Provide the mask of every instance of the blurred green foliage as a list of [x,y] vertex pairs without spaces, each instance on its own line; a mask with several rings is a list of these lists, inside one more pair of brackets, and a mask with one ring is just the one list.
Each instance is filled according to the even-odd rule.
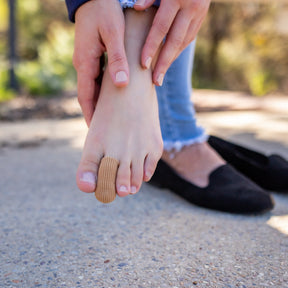
[[[75,89],[76,78],[76,74],[72,64],[72,59],[74,36],[74,25],[68,21],[66,8],[64,1],[54,1],[26,0],[24,1],[17,1],[17,48],[18,62],[16,72],[17,78],[21,88],[21,92],[30,95],[52,95],[68,89]],[[0,84],[0,99],[8,98],[3,93],[7,90],[7,73],[8,65],[7,56],[7,23],[7,16],[5,21],[0,22],[0,28],[2,32],[6,37],[2,37],[0,41],[0,50],[1,54],[7,57],[1,57],[0,73],[6,76],[1,77]],[[0,0],[0,8],[5,8],[7,10],[7,0]],[[7,96],[10,92],[12,91],[7,91]]]
[[0,71],[0,102],[1,102],[13,99],[15,95],[15,92],[11,90],[7,87],[8,77],[8,72],[4,70]]
[[[240,3],[213,3],[198,36],[193,77],[193,86],[197,88],[205,88],[239,90],[245,91],[255,95],[264,95],[276,91],[288,93],[288,30],[287,32],[288,22],[282,21],[288,18],[288,4],[275,2],[260,4],[252,1]],[[76,89],[76,74],[72,64],[74,25],[68,21],[67,13],[64,1],[17,0],[17,48],[18,62],[16,72],[22,93],[33,95],[52,95],[68,89]],[[15,92],[7,90],[8,76],[7,46],[8,14],[7,0],[0,0],[0,101],[12,98]]]
[[193,79],[193,83],[194,87],[205,88],[213,88],[245,91],[254,95],[261,96],[272,92],[276,92],[288,93],[288,3],[283,2],[279,3],[275,2],[268,3],[263,4],[251,1],[250,3],[240,1],[236,3],[213,3],[210,8],[209,13],[204,23],[198,36]]

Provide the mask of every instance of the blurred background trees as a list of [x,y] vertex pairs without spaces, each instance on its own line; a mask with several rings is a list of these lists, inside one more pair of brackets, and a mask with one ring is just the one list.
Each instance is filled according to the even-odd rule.
[[194,86],[204,88],[213,88],[245,91],[255,95],[264,95],[276,91],[288,94],[288,1],[236,1],[228,1],[212,3],[209,13],[199,35],[197,45],[197,54],[195,58],[195,63]]
[[[273,92],[288,93],[288,1],[244,1],[228,1],[222,2],[213,2],[208,15],[198,36],[193,79],[193,87],[200,88],[241,90],[256,95],[265,95]],[[17,0],[16,4],[17,44],[17,57],[16,74],[21,94],[36,95],[54,95],[64,90],[76,90],[76,74],[72,65],[74,26],[68,20],[64,1]],[[9,90],[8,33],[8,0],[0,0],[0,101],[11,98],[16,93]]]
[[[72,62],[74,28],[72,23],[68,22],[66,9],[64,1],[55,1],[49,0],[45,1],[35,0],[18,1],[16,2],[17,34],[17,64],[16,73],[20,88],[20,92],[31,95],[51,95],[67,89],[75,89],[76,77]],[[7,88],[8,80],[8,71],[9,65],[8,58],[9,50],[7,38],[8,38],[8,0],[0,0],[0,36],[0,99],[6,99],[12,92]]]

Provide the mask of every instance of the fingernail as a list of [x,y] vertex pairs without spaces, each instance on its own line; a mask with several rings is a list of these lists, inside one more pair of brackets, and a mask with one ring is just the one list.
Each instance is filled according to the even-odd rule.
[[158,77],[156,81],[159,86],[162,86],[164,77],[164,75],[162,72]]
[[134,186],[132,186],[131,189],[131,194],[136,194],[137,190],[138,189]]
[[119,83],[126,82],[128,79],[128,77],[125,71],[120,71],[116,73],[116,82]]
[[94,185],[96,184],[96,175],[93,174],[95,173],[89,172],[84,172],[81,177],[80,180],[80,181]]
[[145,62],[145,68],[148,69],[149,69],[152,61],[152,58],[150,57],[148,57]]
[[133,5],[137,5],[142,6],[145,4],[145,0],[139,0]]
[[128,188],[126,186],[122,185],[121,187],[120,185],[119,192],[122,192],[127,193],[128,192]]

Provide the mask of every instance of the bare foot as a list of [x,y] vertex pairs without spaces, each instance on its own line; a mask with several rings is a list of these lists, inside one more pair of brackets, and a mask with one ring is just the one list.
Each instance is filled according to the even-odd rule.
[[212,171],[226,163],[206,142],[203,143],[190,145],[185,147],[180,151],[174,154],[174,157],[170,157],[171,153],[164,151],[162,158],[165,162],[169,165],[182,177],[192,183],[200,187],[206,187],[209,183],[209,176]]
[[[77,173],[77,184],[80,190],[87,192],[91,192],[95,191],[96,183],[96,177],[101,159],[105,156],[112,157],[120,162],[116,179],[116,189],[119,196],[124,196],[138,192],[143,180],[148,181],[154,173],[157,163],[162,154],[162,140],[158,112],[158,106],[155,88],[152,82],[152,74],[151,70],[143,70],[140,66],[140,52],[145,38],[141,33],[133,34],[133,31],[137,31],[137,25],[141,25],[145,24],[145,30],[147,26],[147,16],[146,12],[133,12],[130,8],[126,19],[130,21],[134,17],[139,20],[134,25],[133,29],[128,28],[126,48],[130,71],[130,84],[126,87],[118,88],[114,86],[108,71],[105,71],[98,101],[88,133],[84,147],[82,156]],[[152,22],[152,16],[148,23]],[[132,26],[126,23],[128,27]],[[137,38],[141,35],[141,39]]]

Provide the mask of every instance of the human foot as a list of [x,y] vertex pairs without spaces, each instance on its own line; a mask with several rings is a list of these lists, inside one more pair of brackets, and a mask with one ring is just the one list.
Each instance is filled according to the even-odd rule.
[[120,162],[116,179],[116,185],[118,196],[125,196],[130,193],[135,194],[139,189],[143,180],[147,181],[151,178],[162,152],[162,144],[158,113],[157,99],[153,85],[143,87],[143,78],[137,81],[133,80],[129,86],[125,88],[118,88],[114,87],[108,73],[104,74],[103,85],[94,115],[89,129],[77,175],[77,182],[79,189],[85,192],[95,192],[97,171],[101,160],[104,156],[114,158]]
[[206,187],[209,183],[209,174],[217,168],[226,163],[206,142],[202,143],[198,143],[183,147],[180,151],[174,154],[170,152],[164,151],[162,156],[162,160],[163,160],[169,165],[183,178],[196,185],[200,187]]
[[152,83],[152,74],[151,70],[143,70],[140,66],[140,52],[145,36],[135,32],[138,26],[144,25],[144,30],[148,28],[147,22],[152,22],[152,16],[147,20],[147,15],[135,13],[129,10],[128,22],[136,16],[137,21],[132,21],[134,25],[125,24],[128,28],[125,46],[128,58],[130,73],[130,82],[127,87],[119,88],[114,86],[110,77],[109,73],[105,71],[99,97],[85,143],[82,156],[77,173],[77,184],[80,190],[87,192],[91,192],[95,191],[96,185],[96,177],[101,159],[104,157],[110,157],[119,161],[119,166],[116,178],[116,189],[119,196],[125,196],[131,193],[133,194],[139,191],[142,181],[149,181],[162,154],[162,141],[158,113],[158,107],[156,94],[154,85]]

